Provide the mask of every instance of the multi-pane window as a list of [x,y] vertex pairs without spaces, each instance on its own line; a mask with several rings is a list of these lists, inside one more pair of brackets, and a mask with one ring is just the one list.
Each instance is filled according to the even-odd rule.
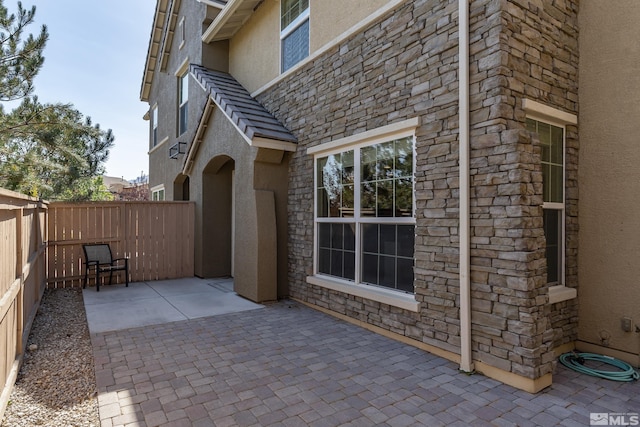
[[414,292],[413,279],[415,229],[413,194],[414,154],[413,145],[414,137],[410,136],[376,144],[360,146],[348,151],[339,152],[316,158],[316,197],[317,249],[316,253],[317,273],[336,277],[357,283],[380,286],[410,293]]
[[283,73],[309,55],[309,0],[281,0],[281,67]]
[[158,143],[158,109],[155,105],[152,109],[152,148],[156,146]]
[[178,136],[182,135],[187,130],[188,120],[188,72],[185,72],[184,74],[178,77]]
[[546,241],[547,281],[551,284],[563,284],[564,244],[564,214],[565,210],[564,191],[565,184],[564,171],[564,128],[532,119],[527,119],[527,130],[537,133],[542,148],[541,157],[543,176],[543,211],[544,229]]

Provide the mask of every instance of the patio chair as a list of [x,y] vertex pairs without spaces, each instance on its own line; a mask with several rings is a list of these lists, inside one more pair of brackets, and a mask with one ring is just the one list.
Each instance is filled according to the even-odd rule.
[[96,276],[96,291],[99,292],[100,286],[100,274],[109,272],[109,280],[108,284],[111,285],[114,270],[115,271],[125,271],[125,276],[126,288],[129,283],[128,262],[128,258],[113,258],[109,244],[83,244],[83,248],[85,256],[85,272],[83,290],[87,286],[90,269],[94,268]]

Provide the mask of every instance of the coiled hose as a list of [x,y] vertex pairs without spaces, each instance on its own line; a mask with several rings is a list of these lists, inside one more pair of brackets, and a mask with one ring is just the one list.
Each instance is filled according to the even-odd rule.
[[[608,356],[589,353],[570,352],[561,355],[559,359],[562,364],[575,371],[589,375],[615,381],[626,382],[638,380],[640,376],[636,370],[632,366],[625,362]],[[584,366],[585,361],[596,361],[619,368],[622,371],[614,371],[594,369]]]

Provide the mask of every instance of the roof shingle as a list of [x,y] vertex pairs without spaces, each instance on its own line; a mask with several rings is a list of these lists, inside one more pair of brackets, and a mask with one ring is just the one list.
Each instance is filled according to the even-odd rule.
[[286,142],[297,143],[295,136],[286,128],[254,98],[250,94],[239,82],[229,74],[208,69],[199,65],[190,64],[190,73],[205,89],[217,105],[249,140],[258,137]]

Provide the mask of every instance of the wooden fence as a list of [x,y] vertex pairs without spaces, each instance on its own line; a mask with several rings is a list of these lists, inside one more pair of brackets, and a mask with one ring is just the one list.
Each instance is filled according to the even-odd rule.
[[[129,257],[129,265],[130,281],[158,280],[194,276],[194,216],[195,208],[193,202],[105,202],[77,204],[61,203],[50,203],[48,214],[48,267],[47,282],[49,288],[81,287],[84,275],[82,243],[108,243],[111,247],[114,257]],[[119,272],[114,278],[114,283],[124,283],[124,272]]]
[[[82,243],[109,243],[115,257],[129,256],[130,281],[158,280],[194,276],[194,228],[195,208],[193,202],[117,202],[74,204],[43,202],[0,188],[0,379],[3,383],[0,399],[0,421],[3,416],[21,364],[30,330],[45,288],[81,287],[84,275]],[[114,277],[114,283],[122,282],[125,276]]]
[[9,397],[17,376],[26,345],[28,336],[46,285],[46,221],[47,203],[5,190],[0,189],[0,376],[3,386],[0,396],[0,420],[4,413]]

